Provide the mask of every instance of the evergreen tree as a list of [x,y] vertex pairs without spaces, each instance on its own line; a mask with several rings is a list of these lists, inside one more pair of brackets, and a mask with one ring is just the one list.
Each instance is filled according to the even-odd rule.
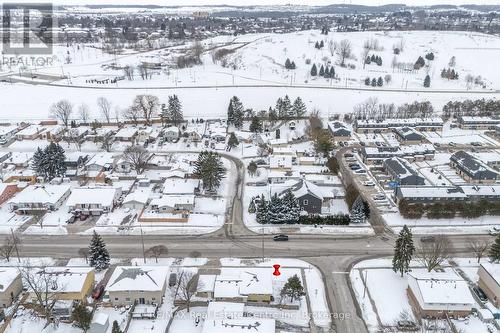
[[365,80],[365,85],[368,86],[369,86],[371,81],[369,77],[368,76]]
[[446,71],[447,70],[443,68],[441,72],[441,76],[442,78],[446,78],[447,76]]
[[305,292],[301,282],[298,276],[295,273],[295,275],[289,278],[283,287],[280,293],[281,297],[289,297],[291,301],[292,302],[297,299],[298,299],[303,296],[305,296]]
[[259,116],[253,116],[251,120],[251,123],[249,128],[251,132],[255,133],[259,133],[262,132],[263,128],[262,127],[262,122]]
[[100,235],[98,235],[94,230],[89,249],[89,262],[90,266],[96,268],[97,270],[101,270],[105,269],[109,267],[110,261],[109,253],[107,249],[105,244]]
[[71,314],[71,318],[74,323],[75,326],[83,330],[83,332],[87,332],[90,328],[90,326],[92,318],[92,314],[83,303],[78,303],[74,308]]
[[333,66],[330,68],[330,76],[331,78],[335,78],[335,70]]
[[239,129],[243,126],[244,109],[243,105],[237,96],[233,96],[232,101],[234,113],[233,118],[233,123],[235,127]]
[[393,272],[400,272],[401,276],[409,271],[409,266],[413,255],[415,251],[411,232],[405,224],[396,241],[393,260]]
[[316,64],[313,64],[311,70],[310,74],[312,75],[310,76],[317,76],[317,69]]
[[231,99],[228,106],[227,115],[227,121],[228,125],[233,124],[234,124],[234,112],[233,99]]
[[276,110],[271,107],[270,106],[268,113],[269,121],[272,125],[278,120],[278,116]]
[[287,69],[291,69],[291,63],[289,58],[287,58],[285,62],[285,68]]
[[305,104],[300,97],[297,97],[294,102],[292,107],[292,111],[295,117],[302,117],[307,113],[307,109]]
[[118,322],[115,320],[114,319],[112,326],[112,332],[110,333],[123,333],[123,332],[120,328]]
[[45,155],[43,151],[39,146],[34,153],[31,162],[31,167],[36,173],[41,175],[44,171]]
[[183,116],[182,107],[177,95],[173,95],[168,97],[168,119],[176,126],[183,121]]
[[491,260],[491,261],[496,262],[500,261],[500,234],[497,234],[495,238],[495,240],[493,244],[491,244],[489,252],[489,256]]
[[279,97],[276,102],[275,110],[276,110],[277,115],[278,119],[282,119],[285,118],[285,114],[283,104],[283,99],[280,97]]
[[319,76],[324,76],[325,72],[325,69],[323,65],[321,65],[319,73]]
[[325,72],[323,76],[325,78],[330,78],[330,70],[328,66],[325,67]]
[[319,47],[319,43],[318,40],[315,44],[315,48],[317,49],[321,48]]
[[376,58],[374,54],[372,54],[370,60],[372,61],[370,62],[375,62],[376,60]]
[[370,56],[367,56],[365,60],[365,64],[371,64],[371,60]]
[[255,176],[257,172],[258,166],[256,162],[252,160],[248,165],[247,168],[248,172],[251,177]]
[[290,68],[291,69],[296,69],[296,65],[294,61],[292,61]]
[[371,83],[371,85],[372,87],[376,87],[377,83],[377,82],[376,78],[372,78]]
[[377,56],[376,62],[378,66],[382,66],[382,58],[379,56]]
[[204,151],[198,155],[198,159],[195,163],[195,168],[194,175],[201,179],[203,184],[203,188],[210,191],[214,191],[218,189],[220,185],[221,181],[225,176],[227,171],[222,162],[219,154],[214,152]]
[[256,207],[254,201],[255,200],[251,200],[251,201],[248,208],[248,213],[252,213],[250,214],[256,213]]
[[379,77],[377,81],[377,86],[382,87],[383,85],[383,81],[382,77]]
[[430,76],[428,75],[427,74],[424,80],[424,84],[423,84],[426,88],[430,87]]
[[42,177],[46,180],[51,180],[56,177],[63,177],[66,172],[66,166],[64,162],[66,158],[64,150],[59,144],[52,142],[42,150],[39,147],[35,152],[31,166],[38,176]]
[[350,219],[351,223],[364,223],[366,218],[365,213],[363,201],[362,196],[358,195],[351,208],[350,213]]
[[292,105],[292,104],[288,95],[285,95],[285,96],[282,101],[282,111],[284,118],[286,118],[292,116],[293,116]]
[[268,222],[268,203],[263,194],[262,194],[256,208],[256,219],[257,223],[262,224],[267,224]]
[[323,48],[324,46],[324,42],[322,39],[319,45],[319,48]]
[[232,148],[238,146],[239,142],[234,132],[231,132],[228,141],[228,146]]
[[268,223],[275,224],[280,224],[284,223],[285,218],[284,215],[284,210],[283,203],[280,197],[279,197],[276,192],[271,198],[268,205],[267,215],[268,219]]
[[293,224],[297,223],[299,220],[301,209],[298,201],[292,191],[289,188],[282,197],[282,206],[284,210],[283,214],[285,218],[283,223]]

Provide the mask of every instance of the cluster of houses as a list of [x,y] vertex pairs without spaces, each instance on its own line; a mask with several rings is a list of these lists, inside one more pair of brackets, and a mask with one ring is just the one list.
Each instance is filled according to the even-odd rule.
[[[440,271],[426,272],[420,271],[415,271],[408,273],[408,283],[407,294],[411,305],[416,315],[422,318],[455,318],[469,316],[474,310],[479,316],[484,322],[491,322],[500,316],[500,312],[492,307],[488,307],[480,306],[481,300],[476,301],[477,296],[472,295],[470,284],[451,269],[447,269]],[[500,296],[500,269],[499,264],[491,263],[481,263],[478,272],[478,285],[485,294],[490,302],[496,307],[498,307]]]

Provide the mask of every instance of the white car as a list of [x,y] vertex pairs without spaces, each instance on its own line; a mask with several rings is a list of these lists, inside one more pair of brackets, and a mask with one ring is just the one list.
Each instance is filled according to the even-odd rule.
[[491,228],[488,232],[490,235],[495,236],[499,234],[500,234],[500,227],[495,227]]
[[373,200],[376,201],[382,201],[386,199],[386,196],[382,194],[376,194],[372,195]]
[[364,186],[368,186],[370,187],[375,186],[375,183],[372,181],[364,181],[363,184]]

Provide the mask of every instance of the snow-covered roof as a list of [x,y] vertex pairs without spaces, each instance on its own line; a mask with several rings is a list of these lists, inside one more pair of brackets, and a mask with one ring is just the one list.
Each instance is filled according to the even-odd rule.
[[242,318],[243,316],[245,305],[244,303],[225,302],[221,302],[213,301],[208,304],[207,313],[207,317],[206,321],[211,320],[233,319]]
[[302,179],[290,188],[296,198],[299,198],[307,194],[311,194],[319,199],[323,200],[323,191],[316,185],[306,180]]
[[192,205],[194,204],[195,196],[193,195],[164,195],[160,198],[157,198],[153,199],[150,203],[151,206],[164,207],[168,207],[175,208],[176,205]]
[[130,138],[134,137],[137,133],[137,129],[133,127],[127,126],[126,126],[122,128],[115,134],[115,137],[124,138]]
[[200,179],[193,179],[181,178],[183,179],[175,178],[169,178],[164,181],[162,192],[165,194],[194,194],[196,188],[198,188],[200,184]]
[[29,136],[37,134],[45,130],[46,129],[42,126],[36,125],[29,125],[29,126],[16,133],[17,135],[22,136]]
[[442,309],[447,310],[449,306],[462,306],[469,309],[476,302],[472,296],[467,282],[449,269],[444,272],[429,272],[421,270],[408,273],[409,286],[423,309]]
[[200,292],[206,292],[208,291],[213,292],[215,283],[216,275],[200,275],[199,274],[197,291]]
[[177,169],[175,170],[170,170],[166,171],[161,174],[161,177],[166,179],[171,178],[185,178],[186,174],[186,172],[182,170]]
[[0,126],[0,136],[2,136],[17,131],[18,126]]
[[3,292],[10,287],[10,286],[13,282],[20,274],[18,268],[14,267],[2,267],[2,269],[0,269],[0,292]]
[[109,315],[105,313],[101,312],[96,312],[93,317],[92,319],[92,323],[104,326],[108,323],[109,323]]
[[8,203],[21,204],[29,204],[33,203],[50,204],[54,204],[58,202],[70,189],[70,185],[55,185],[45,184],[43,185],[31,185],[27,187],[22,191],[12,198]]
[[455,187],[450,187],[428,186],[423,186],[421,187],[402,187],[398,188],[404,198],[450,198],[452,197],[457,198],[466,198],[467,196],[461,191]]
[[275,333],[275,319],[268,319],[257,317],[254,318],[250,317],[248,318],[229,319],[217,320],[206,320],[203,326],[202,333],[229,333],[242,332],[247,331],[255,333]]
[[93,165],[98,165],[103,167],[111,165],[114,163],[114,155],[111,153],[105,152],[101,152],[101,153],[94,155],[86,164],[86,166]]
[[148,200],[150,195],[150,191],[141,191],[137,190],[135,191],[130,193],[124,198],[123,203],[124,204],[132,202],[138,202],[144,204],[146,204]]
[[163,131],[168,132],[177,133],[177,135],[180,131],[178,127],[174,126],[169,126],[171,127],[168,127]]
[[10,164],[14,164],[19,165],[28,163],[32,158],[34,154],[33,152],[12,152],[11,156],[3,163]]
[[66,203],[67,207],[72,207],[79,204],[99,204],[107,207],[112,206],[115,199],[117,195],[118,189],[114,187],[84,187],[73,189]]
[[79,152],[80,151],[76,151],[72,152],[66,152],[65,154],[65,158],[66,156],[65,162],[71,162],[76,163],[81,158],[85,158],[89,156],[89,153]]
[[288,155],[271,155],[269,158],[269,162],[270,168],[292,168],[292,156]]
[[217,298],[226,298],[245,297],[252,294],[267,295],[273,293],[272,276],[271,271],[267,268],[221,268],[221,274],[217,275],[214,287],[214,296]]
[[500,119],[490,118],[492,117],[480,116],[460,116],[459,118],[458,116],[459,122],[464,123],[485,123],[498,124],[500,123]]
[[481,267],[495,280],[498,285],[500,285],[500,264],[496,263],[485,262],[481,263]]
[[106,290],[111,292],[116,291],[162,291],[165,285],[167,276],[169,271],[169,267],[159,266],[117,266],[114,271],[106,287]]
[[89,267],[45,267],[47,268],[37,270],[37,274],[47,274],[51,275],[57,284],[57,291],[59,292],[72,293],[81,292],[85,284],[85,281],[89,273],[93,272],[93,268]]

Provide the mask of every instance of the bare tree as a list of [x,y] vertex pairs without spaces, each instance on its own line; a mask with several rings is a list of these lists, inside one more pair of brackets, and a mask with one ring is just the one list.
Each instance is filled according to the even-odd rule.
[[81,103],[78,108],[78,112],[81,122],[85,124],[88,124],[90,116],[89,107],[86,103]]
[[329,40],[328,44],[328,48],[331,55],[332,56],[334,56],[336,53],[337,47],[338,45],[333,40]]
[[179,281],[179,287],[178,289],[179,297],[186,302],[187,312],[190,313],[190,307],[191,301],[197,290],[202,287],[201,282],[199,282],[195,274],[189,271],[182,271]]
[[351,58],[352,54],[352,46],[350,41],[346,39],[345,39],[340,42],[336,48],[337,55],[339,59],[341,67],[345,67],[345,60]]
[[192,48],[191,47],[194,56],[198,62],[199,63],[201,63],[201,55],[203,54],[204,48],[202,44],[199,40],[197,40],[193,43]]
[[135,170],[138,174],[142,173],[145,169],[148,161],[151,157],[151,153],[148,152],[144,147],[137,145],[131,145],[124,150],[123,156],[124,160],[125,160],[132,164]]
[[162,245],[155,245],[157,246],[153,246],[146,251],[146,255],[147,253],[150,257],[154,257],[155,258],[155,262],[158,263],[158,259],[160,256],[168,254],[168,250],[166,246]]
[[78,254],[83,258],[84,258],[87,264],[88,264],[89,248],[87,247],[83,248],[81,248],[78,250]]
[[17,245],[18,247],[21,243],[20,238],[15,235],[10,235],[5,238],[4,244],[0,247],[0,257],[8,261],[9,262],[12,255]]
[[104,134],[101,138],[100,140],[101,144],[101,148],[107,152],[110,152],[114,141],[114,138],[110,135],[106,135]]
[[64,99],[51,105],[50,110],[51,115],[58,120],[59,120],[67,127],[69,124],[69,120],[73,110],[73,106],[68,100]]
[[141,116],[141,112],[140,108],[135,105],[134,105],[127,108],[122,111],[122,116],[126,119],[133,122],[133,124],[138,125],[138,121]]
[[71,143],[74,143],[79,151],[81,151],[81,146],[82,148],[83,141],[80,136],[80,134],[77,128],[71,128],[69,129],[68,129],[64,137],[63,137],[65,142],[66,141],[69,147]]
[[102,115],[108,123],[110,123],[111,113],[111,103],[107,98],[103,97],[99,97],[97,100],[97,104],[98,108]]
[[444,235],[440,235],[435,237],[434,241],[430,242],[423,242],[417,251],[417,256],[419,261],[427,268],[428,272],[430,272],[441,265],[450,258],[452,247],[450,240]]
[[134,76],[135,68],[133,65],[128,65],[123,68],[123,69],[125,77],[130,81],[133,80]]
[[44,267],[44,269],[35,268],[28,265],[19,269],[23,283],[27,286],[29,291],[33,296],[33,301],[35,304],[37,309],[49,325],[51,320],[53,309],[57,301],[57,296],[64,287],[58,280],[58,274],[47,271]]
[[484,255],[485,255],[488,250],[490,246],[489,242],[485,240],[474,239],[469,241],[468,246],[469,251],[473,252],[475,255],[477,259],[477,263],[480,263],[480,261]]
[[158,97],[153,95],[137,95],[134,100],[132,107],[137,109],[141,111],[146,122],[146,124],[149,124],[151,119],[154,115],[158,113],[158,111],[160,104]]
[[366,58],[367,58],[370,51],[370,49],[366,47],[364,47],[362,52],[361,55],[361,60],[363,65],[363,69],[365,69],[366,63]]
[[143,80],[148,79],[148,76],[150,76],[150,72],[149,67],[145,64],[141,63],[138,67],[139,74]]

